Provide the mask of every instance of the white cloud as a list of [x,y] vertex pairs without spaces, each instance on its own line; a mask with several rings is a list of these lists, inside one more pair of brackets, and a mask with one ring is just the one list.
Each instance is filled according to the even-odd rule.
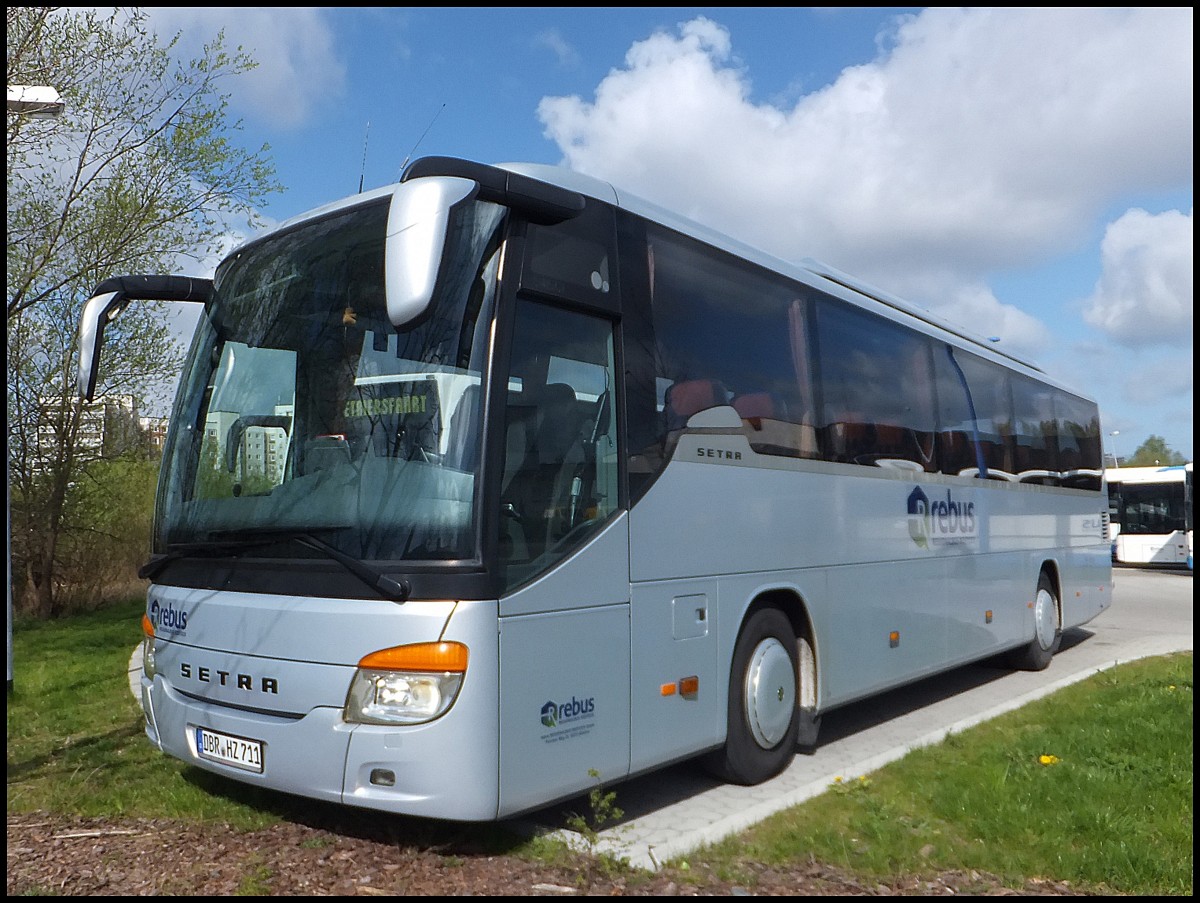
[[1014,305],[1001,302],[989,287],[978,281],[966,281],[959,275],[949,272],[937,274],[927,269],[920,269],[907,276],[899,276],[891,282],[893,292],[901,297],[941,299],[937,312],[970,331],[996,342],[999,348],[1022,357],[1040,357],[1041,352],[1049,346],[1051,338],[1045,324]]
[[983,285],[986,278],[1006,269],[1037,266],[1084,243],[1095,232],[1095,219],[1135,191],[1170,191],[1192,183],[1192,13],[1190,9],[988,9],[930,8],[900,20],[875,61],[844,70],[834,83],[787,106],[755,102],[748,72],[733,60],[733,37],[722,27],[702,17],[633,45],[621,67],[602,79],[590,101],[577,96],[544,98],[538,115],[571,168],[591,173],[790,260],[812,255],[935,310],[950,319],[998,334],[1027,354],[1046,343],[1046,331],[1031,314],[1001,303]]
[[335,51],[333,35],[327,12],[320,8],[294,8],[244,7],[234,8],[172,7],[146,7],[152,27],[165,39],[180,31],[179,57],[194,56],[223,29],[228,50],[241,46],[259,65],[238,78],[233,100],[235,107],[277,127],[289,129],[307,125],[322,105],[339,98],[346,90],[346,69]]
[[1155,344],[1191,346],[1193,330],[1193,221],[1191,209],[1185,214],[1174,210],[1153,216],[1140,208],[1128,211],[1107,228],[1102,245],[1102,274],[1085,311],[1085,319],[1120,344],[1133,347]]

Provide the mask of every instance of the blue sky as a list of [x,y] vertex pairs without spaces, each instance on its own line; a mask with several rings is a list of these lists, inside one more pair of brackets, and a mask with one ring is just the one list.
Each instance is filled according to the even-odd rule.
[[[219,31],[260,61],[256,71],[225,84],[247,148],[269,144],[284,191],[261,211],[269,224],[357,191],[395,182],[409,157],[440,153],[488,162],[528,161],[563,165],[601,178],[786,259],[814,257],[999,341],[1100,402],[1106,451],[1127,457],[1152,433],[1191,459],[1193,430],[1192,9],[736,8],[171,8],[148,8],[160,34],[181,33],[180,53],[193,53]],[[213,262],[200,261],[193,273],[209,276]]]

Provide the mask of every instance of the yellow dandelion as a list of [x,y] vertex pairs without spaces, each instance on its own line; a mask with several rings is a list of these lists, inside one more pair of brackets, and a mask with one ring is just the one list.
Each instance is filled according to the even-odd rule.
[[1044,754],[1039,757],[1039,763],[1044,766],[1049,766],[1057,764],[1061,761],[1057,756]]

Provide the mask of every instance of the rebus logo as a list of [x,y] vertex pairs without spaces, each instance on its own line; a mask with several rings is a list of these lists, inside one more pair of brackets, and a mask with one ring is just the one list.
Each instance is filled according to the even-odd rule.
[[556,727],[560,724],[579,720],[593,715],[595,707],[594,697],[581,700],[572,696],[569,702],[557,703],[550,701],[546,702],[541,709],[540,716],[541,723],[546,727]]
[[151,601],[149,609],[149,617],[156,630],[161,629],[183,632],[187,629],[188,611],[181,609],[176,609],[168,603],[164,608],[156,599]]
[[978,524],[975,501],[959,501],[954,498],[951,491],[947,489],[945,499],[932,499],[918,486],[913,489],[907,499],[908,528],[910,536],[918,547],[927,549],[936,544],[960,543],[978,538]]

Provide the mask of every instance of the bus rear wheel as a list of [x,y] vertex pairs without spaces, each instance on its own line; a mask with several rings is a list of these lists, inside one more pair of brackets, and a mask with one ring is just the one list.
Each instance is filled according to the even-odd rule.
[[705,765],[711,773],[728,782],[749,785],[757,784],[781,772],[795,755],[799,728],[797,689],[798,660],[796,638],[789,619],[779,609],[765,608],[754,613],[744,626],[735,649],[730,676],[727,737],[725,745],[708,756]]
[[1057,594],[1053,581],[1045,571],[1040,574],[1034,604],[1035,631],[1034,638],[1025,646],[1013,651],[1009,659],[1011,666],[1019,670],[1040,671],[1048,667],[1053,657],[1060,647],[1062,635]]

